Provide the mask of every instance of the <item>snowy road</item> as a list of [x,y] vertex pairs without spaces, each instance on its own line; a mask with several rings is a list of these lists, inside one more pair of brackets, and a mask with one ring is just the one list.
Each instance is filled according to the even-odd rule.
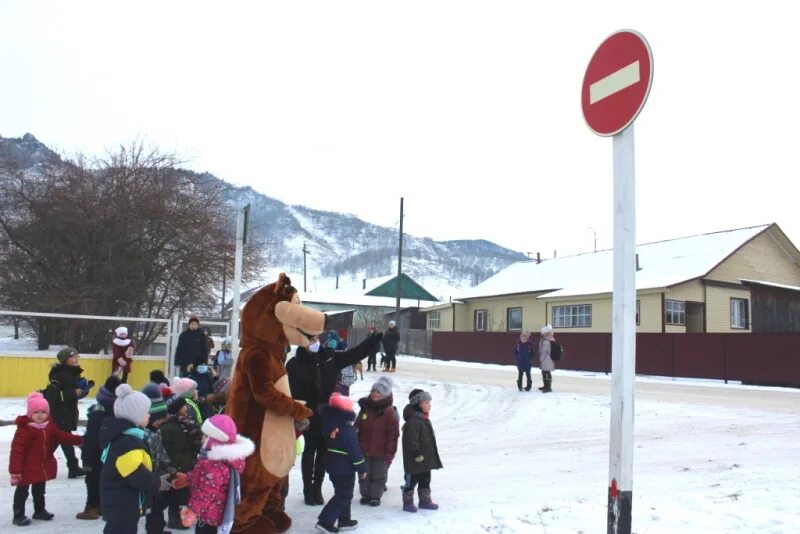
[[[433,473],[432,492],[442,508],[437,512],[401,513],[399,488],[402,478],[402,461],[395,461],[390,471],[389,489],[380,508],[361,507],[355,499],[352,516],[360,521],[359,533],[480,532],[500,533],[605,533],[605,508],[608,462],[609,377],[578,373],[554,373],[554,394],[516,392],[514,368],[431,361],[400,357],[395,390],[396,404],[401,411],[410,390],[416,386],[431,390],[434,398],[432,417],[445,469]],[[795,533],[800,531],[800,391],[702,382],[675,382],[658,379],[638,379],[636,394],[636,433],[634,479],[634,531],[640,534],[673,533]],[[83,482],[66,479],[62,467],[58,479],[48,484],[48,508],[58,515],[52,524],[36,522],[25,532],[102,532],[101,522],[78,522],[73,515],[82,508],[85,496]],[[299,464],[291,474],[291,492],[286,506],[295,523],[290,532],[311,532],[319,509],[302,505]],[[0,514],[1,532],[12,532],[10,503],[12,491],[6,478],[0,484],[8,505]],[[365,394],[378,374],[369,373],[353,387],[353,397]],[[0,428],[0,454],[7,458],[13,427]],[[15,412],[9,404],[21,404],[22,400],[0,400],[0,414]],[[332,488],[325,486],[326,498]]]

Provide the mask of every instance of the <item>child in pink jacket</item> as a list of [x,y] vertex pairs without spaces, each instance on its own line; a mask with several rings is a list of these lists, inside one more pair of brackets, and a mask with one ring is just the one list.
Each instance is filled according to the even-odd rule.
[[239,477],[244,469],[246,458],[254,452],[255,447],[252,441],[245,437],[237,434],[237,429],[234,421],[226,415],[214,415],[205,421],[201,428],[204,435],[204,444],[194,468],[189,474],[190,497],[187,507],[181,512],[184,526],[190,526],[197,520],[195,532],[204,534],[229,533],[233,525],[235,505],[240,502],[240,486]]

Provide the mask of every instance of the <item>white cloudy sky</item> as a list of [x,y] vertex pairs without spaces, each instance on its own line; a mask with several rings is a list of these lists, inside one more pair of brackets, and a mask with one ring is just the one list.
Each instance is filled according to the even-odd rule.
[[653,49],[655,77],[649,101],[636,124],[638,242],[776,221],[800,244],[798,134],[800,120],[797,18],[784,2],[621,2],[327,1],[238,3],[222,2],[34,2],[6,0],[0,4],[0,136],[15,137],[30,132],[58,151],[95,153],[138,136],[165,149],[177,150],[195,170],[208,170],[233,183],[246,184],[286,202],[353,213],[376,224],[396,225],[400,196],[405,196],[407,232],[436,239],[485,238],[519,251],[564,254],[591,250],[593,226],[601,249],[612,243],[612,143],[589,132],[580,113],[580,86],[586,65],[598,43],[618,28],[634,28],[645,34]]

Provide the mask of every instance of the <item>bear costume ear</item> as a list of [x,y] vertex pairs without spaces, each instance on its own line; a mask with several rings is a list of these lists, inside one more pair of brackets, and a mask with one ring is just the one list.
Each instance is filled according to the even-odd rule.
[[278,280],[275,284],[274,289],[275,295],[283,295],[281,294],[292,295],[298,291],[291,285],[291,281],[289,277],[284,273],[280,273]]

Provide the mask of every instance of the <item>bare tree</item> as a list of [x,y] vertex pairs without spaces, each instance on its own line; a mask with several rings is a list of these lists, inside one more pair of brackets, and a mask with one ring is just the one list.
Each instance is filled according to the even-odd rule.
[[[0,278],[0,304],[24,310],[82,314],[168,317],[180,310],[215,309],[225,269],[231,278],[234,265],[223,258],[233,250],[235,210],[224,201],[226,185],[216,178],[180,169],[177,156],[135,142],[95,160],[80,155],[39,173],[10,169],[0,170],[0,270],[7,275]],[[52,343],[86,343],[93,352],[102,346],[109,326],[94,322],[41,320],[32,323],[42,348]],[[147,323],[138,334],[137,350],[145,350],[164,328],[160,323]],[[242,278],[251,279],[263,257],[263,248],[249,246]]]

